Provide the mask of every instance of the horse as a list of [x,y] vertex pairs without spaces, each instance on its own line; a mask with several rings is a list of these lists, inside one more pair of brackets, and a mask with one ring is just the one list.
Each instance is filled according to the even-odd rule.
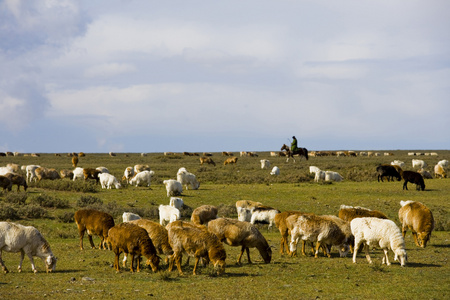
[[301,160],[302,155],[303,156],[308,160],[308,150],[305,148],[298,148],[296,151],[292,152],[290,148],[285,144],[284,143],[280,150],[282,151],[285,150],[286,152],[287,159],[286,162],[288,162],[290,157],[292,157],[295,163],[295,160],[294,155],[299,155]]

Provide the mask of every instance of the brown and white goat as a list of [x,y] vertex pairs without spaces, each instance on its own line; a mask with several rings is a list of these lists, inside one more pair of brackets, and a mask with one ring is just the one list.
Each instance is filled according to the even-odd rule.
[[399,219],[402,224],[402,233],[403,237],[405,237],[407,230],[410,229],[414,238],[415,244],[420,247],[425,248],[427,243],[430,239],[431,233],[434,228],[434,219],[431,210],[421,203],[413,201],[400,201],[400,205],[402,206],[399,210]]
[[108,234],[109,229],[115,225],[114,220],[112,216],[104,212],[92,209],[82,209],[75,212],[74,218],[77,225],[80,237],[80,249],[83,250],[83,238],[86,231],[87,231],[90,244],[92,248],[95,248],[92,238],[92,235],[96,235],[100,237],[101,241],[99,245],[99,249],[106,249],[106,241]]
[[283,254],[285,249],[287,254],[290,254],[288,238],[290,234],[290,228],[292,228],[292,226],[288,227],[286,220],[289,216],[294,215],[300,215],[305,213],[298,211],[285,211],[275,215],[274,221],[275,225],[279,230],[281,235],[280,248],[280,253]]
[[208,231],[215,234],[219,239],[221,241],[231,246],[241,246],[241,251],[237,261],[240,266],[241,262],[241,258],[245,250],[247,253],[248,263],[251,264],[249,248],[257,248],[265,263],[270,263],[272,255],[272,250],[264,237],[255,226],[247,222],[243,222],[235,219],[223,218],[217,218],[219,219],[211,220],[208,224]]

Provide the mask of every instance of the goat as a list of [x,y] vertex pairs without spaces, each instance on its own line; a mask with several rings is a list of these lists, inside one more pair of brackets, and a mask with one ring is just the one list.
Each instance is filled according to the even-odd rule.
[[165,205],[161,204],[158,209],[159,209],[159,212],[160,224],[164,226],[168,223],[174,222],[180,218],[180,213],[179,209],[176,208],[169,205]]
[[268,223],[268,230],[272,229],[273,223],[274,223],[274,219],[276,214],[280,213],[280,211],[271,207],[265,206],[256,206],[252,212],[250,223],[252,224],[259,223]]
[[186,190],[190,189],[189,188],[193,190],[197,190],[198,189],[200,185],[198,181],[197,180],[195,175],[189,172],[184,168],[180,168],[177,173],[177,181],[179,182],[186,187]]
[[200,160],[200,164],[202,165],[206,163],[207,164],[211,164],[215,166],[216,166],[215,162],[209,157],[201,157],[199,158]]
[[407,230],[410,229],[414,238],[415,244],[419,247],[425,248],[430,238],[432,230],[434,229],[434,219],[431,210],[421,203],[413,201],[400,201],[401,208],[400,208],[398,213],[400,222],[402,223],[402,233],[403,237],[405,237]]
[[355,218],[368,217],[374,217],[384,219],[388,219],[386,215],[383,213],[379,211],[357,206],[358,207],[349,206],[345,205],[341,205],[338,214],[339,218],[347,222],[349,222]]
[[173,179],[168,179],[170,180],[164,180],[163,183],[165,185],[167,193],[167,197],[173,196],[177,196],[181,195],[183,191],[182,186],[180,182]]
[[98,175],[101,185],[102,189],[108,188],[106,189],[112,189],[113,184],[116,189],[117,189],[121,188],[121,184],[119,182],[116,178],[116,177],[111,174],[107,173],[100,173]]
[[382,164],[384,165],[381,165],[377,166],[376,170],[378,174],[378,182],[381,180],[383,183],[383,177],[387,177],[389,181],[395,177],[399,181],[401,180],[401,176],[399,172],[397,170],[394,165]]
[[231,158],[227,158],[224,162],[223,164],[225,165],[230,164],[236,164],[238,159],[238,157],[229,157]]
[[201,206],[196,208],[192,213],[191,218],[191,222],[195,224],[200,225],[206,224],[211,220],[216,219],[218,211],[217,207],[210,205],[203,205]]
[[145,185],[148,187],[150,187],[152,176],[156,173],[153,171],[145,170],[134,174],[137,174],[128,182],[131,184],[136,186],[137,187],[140,185],[144,184]]
[[74,213],[74,218],[77,225],[80,237],[80,249],[83,250],[83,238],[86,231],[87,231],[90,244],[93,249],[95,248],[92,238],[93,233],[94,234],[100,237],[101,241],[99,245],[99,249],[106,249],[106,240],[108,236],[108,230],[115,225],[114,220],[112,216],[104,212],[92,209],[80,209]]
[[403,186],[403,190],[408,190],[407,185],[408,181],[409,182],[416,184],[416,189],[424,191],[425,189],[425,185],[424,180],[421,174],[413,171],[404,171],[402,175],[404,182]]

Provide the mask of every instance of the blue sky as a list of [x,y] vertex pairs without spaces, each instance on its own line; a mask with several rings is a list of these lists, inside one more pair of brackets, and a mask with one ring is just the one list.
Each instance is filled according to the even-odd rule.
[[276,151],[295,134],[301,146],[313,150],[450,149],[450,140],[448,136],[450,101],[450,38],[448,34],[450,1],[263,1],[139,1],[1,0],[0,9],[0,151],[37,152],[110,152],[217,151]]

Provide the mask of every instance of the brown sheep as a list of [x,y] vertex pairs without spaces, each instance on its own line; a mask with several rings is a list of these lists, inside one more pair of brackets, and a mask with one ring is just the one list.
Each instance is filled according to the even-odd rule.
[[79,158],[78,160],[78,156],[73,156],[72,159],[72,163],[73,167],[74,167],[76,168],[78,164]]
[[61,178],[58,172],[54,169],[53,168],[49,169],[48,169],[44,167],[40,167],[36,169],[35,168],[35,173],[38,180],[39,181],[41,181],[43,179],[47,179],[54,180],[59,179]]
[[421,174],[413,171],[404,171],[402,175],[403,181],[404,179],[403,190],[408,190],[407,185],[408,181],[409,182],[416,184],[416,189],[424,191],[425,189],[425,185],[424,180]]
[[148,166],[150,165],[145,165],[139,164],[134,166],[134,174],[136,174],[143,171],[151,171],[150,167]]
[[216,166],[215,162],[209,157],[201,157],[199,158],[200,160],[200,164],[202,165],[206,163],[208,164],[212,164],[212,165]]
[[118,273],[120,270],[119,261],[119,257],[122,252],[131,256],[131,264],[130,271],[134,273],[134,266],[136,263],[136,271],[140,273],[140,255],[147,257],[146,265],[150,265],[154,273],[158,271],[160,259],[157,255],[155,247],[146,230],[138,225],[125,222],[112,227],[109,230],[107,240],[110,245],[112,250],[115,254],[114,268]]
[[286,254],[290,254],[289,246],[288,242],[288,238],[290,234],[290,230],[287,225],[286,220],[289,216],[294,215],[300,215],[305,213],[298,211],[285,211],[275,215],[274,221],[275,225],[279,230],[281,235],[280,248],[280,254],[284,254],[284,250],[286,249]]
[[61,169],[63,170],[60,170],[60,174],[61,178],[66,178],[73,179],[74,173],[73,175],[73,171],[65,169]]
[[217,207],[210,205],[203,205],[201,206],[196,208],[192,213],[191,218],[191,222],[195,224],[200,225],[207,224],[210,220],[218,218],[217,217],[218,210]]
[[97,185],[98,184],[100,179],[98,175],[102,172],[96,169],[90,168],[84,168],[83,171],[84,176],[85,180],[89,179],[93,179],[96,180]]
[[337,224],[346,237],[347,243],[349,244],[350,248],[350,252],[353,253],[354,237],[351,231],[350,222],[345,221],[338,217],[334,215],[321,215],[322,218],[332,221]]
[[215,234],[219,239],[221,241],[231,246],[242,246],[240,255],[237,260],[237,264],[241,265],[241,258],[245,250],[247,253],[248,263],[252,264],[250,257],[249,248],[257,248],[265,263],[270,263],[272,255],[272,250],[264,237],[255,226],[247,222],[243,222],[238,220],[226,218],[219,218],[211,221],[208,224],[208,231]]
[[430,239],[431,233],[434,228],[434,220],[432,212],[426,206],[419,202],[409,201],[400,201],[400,205],[402,206],[399,210],[399,219],[402,224],[402,233],[403,237],[405,237],[407,230],[411,229],[414,240],[416,245],[420,247],[425,248],[427,243]]
[[4,188],[3,189],[3,192],[11,191],[12,187],[12,183],[10,179],[5,176],[0,175],[0,187]]
[[342,204],[338,213],[339,218],[347,222],[351,222],[354,218],[367,217],[375,217],[383,219],[388,219],[386,215],[379,211],[375,210],[371,210],[367,208],[361,207],[355,207],[343,205]]
[[224,162],[223,164],[225,165],[230,164],[236,164],[238,159],[238,157],[229,157],[231,158],[227,158]]
[[186,253],[195,258],[195,263],[193,273],[195,275],[200,258],[205,258],[210,260],[213,264],[218,274],[223,274],[225,270],[226,251],[217,236],[201,228],[196,228],[193,226],[184,226],[184,224],[188,222],[176,221],[166,225],[169,236],[169,242],[174,252],[172,259],[169,265],[169,271],[172,271],[174,262],[175,262],[180,275],[183,275],[181,265],[182,253]]
[[12,185],[17,185],[17,191],[21,190],[20,189],[20,185],[24,187],[24,191],[26,191],[28,187],[27,183],[24,177],[20,175],[12,173],[9,173],[5,175],[11,181]]
[[92,235],[96,235],[100,237],[101,241],[99,245],[99,249],[106,249],[106,238],[108,237],[108,233],[109,229],[115,225],[113,217],[107,213],[92,209],[82,209],[75,212],[74,218],[77,225],[80,237],[80,249],[83,250],[83,238],[86,231],[87,231],[90,244],[93,249],[95,248],[92,238]]
[[434,168],[435,178],[439,178],[438,177],[442,178],[446,178],[447,176],[447,175],[444,169],[441,165],[437,164],[436,164]]

